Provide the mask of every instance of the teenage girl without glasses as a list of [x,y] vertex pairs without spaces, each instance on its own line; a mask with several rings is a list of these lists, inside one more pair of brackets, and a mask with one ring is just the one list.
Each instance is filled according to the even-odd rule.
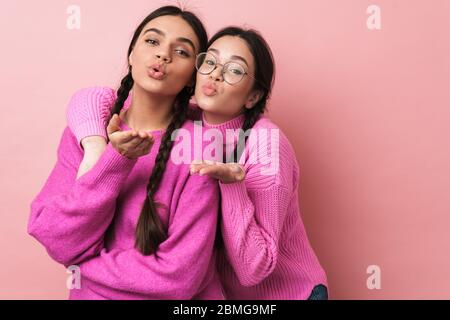
[[[83,158],[83,151],[75,135],[66,127],[59,145],[57,162],[46,183],[31,205],[28,232],[44,246],[52,258],[65,266],[79,265],[81,274],[81,288],[71,290],[69,299],[219,299],[223,297],[215,268],[213,249],[217,220],[219,194],[216,182],[211,178],[190,175],[189,165],[175,165],[169,158],[174,143],[170,136],[180,128],[193,132],[194,124],[186,119],[189,100],[194,92],[196,55],[206,49],[207,37],[204,27],[194,14],[169,6],[158,9],[145,18],[135,31],[127,55],[129,69],[112,101],[114,115],[110,121],[107,130],[109,141],[95,165],[86,173],[77,177],[77,172]],[[132,101],[126,102],[131,90]],[[74,95],[72,103],[78,99]],[[122,111],[125,104],[129,107]]]

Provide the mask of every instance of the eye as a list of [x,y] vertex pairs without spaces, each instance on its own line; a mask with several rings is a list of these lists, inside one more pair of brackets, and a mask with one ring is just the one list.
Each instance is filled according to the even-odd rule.
[[175,50],[177,54],[182,55],[180,56],[188,57],[190,56],[186,51],[181,49],[176,49],[178,50]]
[[242,75],[244,72],[242,70],[235,68],[228,68],[230,69],[228,70],[234,74],[238,75]]
[[213,60],[209,59],[205,59],[204,63],[210,65],[211,66],[215,65],[215,62]]
[[151,45],[156,45],[159,43],[155,40],[151,39],[148,39],[144,41],[148,43]]

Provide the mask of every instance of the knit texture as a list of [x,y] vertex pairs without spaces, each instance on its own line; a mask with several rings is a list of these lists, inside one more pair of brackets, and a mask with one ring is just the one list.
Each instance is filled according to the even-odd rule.
[[[308,239],[300,212],[298,192],[299,184],[299,168],[293,148],[287,138],[279,128],[266,117],[261,117],[253,128],[241,159],[246,171],[245,181],[237,183],[227,184],[219,183],[222,198],[220,228],[224,246],[217,246],[217,266],[227,299],[307,299],[315,285],[322,284],[328,286],[326,275]],[[79,91],[67,111],[68,124],[72,131],[77,133],[78,141],[87,136],[96,134],[107,135],[98,128],[91,128],[82,124],[89,123],[96,127],[99,122],[103,125],[106,121],[104,115],[110,113],[115,97],[114,90],[96,87]],[[202,117],[204,129],[218,129],[225,138],[228,130],[240,129],[245,118],[241,115],[227,122],[217,125],[210,124]],[[270,160],[273,164],[278,153],[278,165],[275,170],[268,171]],[[225,141],[223,150],[234,149],[235,142]],[[278,139],[271,141],[271,132],[278,132]]]
[[[71,129],[65,128],[59,145],[56,164],[44,186],[32,203],[27,232],[42,244],[53,259],[65,266],[79,265],[81,273],[81,289],[71,289],[69,299],[223,299],[222,289],[216,271],[214,244],[219,204],[219,190],[216,181],[204,176],[190,175],[188,164],[175,164],[169,159],[159,187],[153,198],[163,206],[157,211],[169,238],[159,245],[158,260],[155,255],[143,256],[135,247],[135,228],[146,194],[146,187],[164,131],[152,131],[155,141],[150,154],[131,160],[121,155],[109,143],[99,160],[91,170],[76,180],[76,175],[84,153]],[[94,122],[98,127],[95,133],[105,130],[99,127],[105,122],[96,122],[100,118],[84,123],[83,128],[89,131]],[[194,131],[194,124],[188,120],[182,127],[189,131]],[[123,122],[122,129],[129,129]]]
[[[245,150],[238,162],[243,164],[246,172],[245,180],[238,183],[220,184],[222,199],[221,231],[224,246],[218,249],[218,268],[227,299],[307,299],[315,285],[320,284],[328,286],[326,275],[317,258],[309,242],[300,213],[298,194],[299,180],[299,168],[293,148],[287,138],[279,128],[265,116],[256,122],[250,133]],[[241,115],[221,125],[210,125],[203,116],[203,124],[205,128],[214,128],[220,130],[225,137],[230,130],[242,128],[245,116]],[[235,143],[225,143],[224,149],[230,144],[234,147]]]

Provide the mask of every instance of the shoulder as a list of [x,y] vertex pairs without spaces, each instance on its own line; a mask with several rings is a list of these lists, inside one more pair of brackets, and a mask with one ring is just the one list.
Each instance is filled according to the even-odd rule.
[[284,160],[296,160],[295,151],[291,143],[286,135],[280,127],[267,117],[261,117],[252,128],[249,137],[249,147],[251,152],[259,152],[260,154],[264,154],[272,149],[274,151],[278,150]]
[[279,126],[272,121],[272,120],[265,116],[263,116],[256,122],[252,129],[253,129],[258,132],[262,133],[267,132],[268,134],[272,132],[277,134],[275,135],[280,137],[280,143],[282,143],[288,146],[291,146],[290,142],[285,134]]
[[285,134],[273,121],[266,117],[262,117],[254,124],[247,143],[247,150],[245,162],[247,173],[246,180],[252,185],[259,187],[269,187],[275,185],[280,185],[290,189],[295,188],[298,180],[299,168],[294,148]]
[[71,99],[72,101],[76,100],[80,100],[84,101],[87,99],[92,99],[102,101],[113,101],[117,98],[116,92],[115,90],[109,87],[98,86],[94,86],[92,87],[88,87],[82,88],[78,90],[72,95]]

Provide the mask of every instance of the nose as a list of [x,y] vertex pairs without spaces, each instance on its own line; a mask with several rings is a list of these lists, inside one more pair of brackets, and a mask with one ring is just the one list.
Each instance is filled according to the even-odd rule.
[[223,67],[221,65],[217,64],[215,68],[210,74],[209,76],[211,80],[216,81],[223,81]]
[[170,63],[171,61],[171,57],[165,52],[160,52],[156,54],[156,57],[160,60],[164,61],[166,63]]

